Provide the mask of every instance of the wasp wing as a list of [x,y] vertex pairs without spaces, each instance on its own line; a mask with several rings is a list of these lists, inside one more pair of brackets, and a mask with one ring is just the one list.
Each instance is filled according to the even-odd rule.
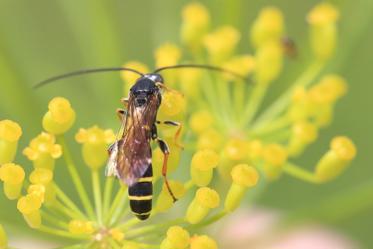
[[119,142],[116,166],[119,178],[129,186],[131,186],[137,182],[139,178],[143,176],[145,172],[151,165],[151,161],[152,153],[150,144],[151,134],[151,128],[155,121],[157,110],[159,105],[159,101],[157,95],[150,95],[147,103],[142,107],[135,107],[133,98],[130,96],[128,109],[129,113],[128,122],[126,123],[125,132],[122,139]]

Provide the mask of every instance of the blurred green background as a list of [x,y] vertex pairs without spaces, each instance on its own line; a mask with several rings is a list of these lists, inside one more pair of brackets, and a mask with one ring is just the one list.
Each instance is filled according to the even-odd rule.
[[[51,98],[58,95],[68,97],[79,115],[74,129],[98,124],[103,127],[118,127],[115,109],[120,105],[119,100],[122,95],[122,84],[118,74],[97,75],[70,79],[36,91],[30,88],[37,82],[50,76],[76,69],[120,65],[129,60],[139,60],[153,66],[153,50],[162,42],[179,42],[180,10],[187,0],[138,1],[130,0],[54,0],[0,0],[0,119],[11,119],[20,123],[24,133],[19,148],[24,148],[30,139],[41,131],[41,118]],[[372,165],[373,131],[373,116],[369,110],[373,105],[372,97],[373,59],[373,0],[342,0],[333,2],[341,9],[340,34],[336,56],[324,71],[339,73],[349,81],[349,94],[338,103],[333,124],[321,132],[319,141],[311,147],[299,161],[303,165],[311,167],[326,150],[333,135],[346,134],[356,142],[358,149],[358,156],[348,171],[334,182],[320,186],[311,185],[286,177],[268,187],[259,200],[259,204],[293,213],[304,212],[346,234],[366,248],[373,248],[373,239],[371,232],[373,217],[373,169]],[[266,102],[277,96],[304,68],[305,62],[301,52],[308,50],[305,14],[319,1],[279,0],[262,1],[232,0],[201,0],[211,11],[213,25],[232,24],[242,31],[240,51],[249,51],[248,32],[251,23],[262,6],[275,5],[282,9],[286,18],[287,32],[297,43],[301,54],[298,59],[288,64],[280,84],[273,87]],[[7,201],[0,194],[0,223],[13,223],[22,222],[20,215],[15,215],[15,203]],[[349,195],[354,197],[353,202],[340,202],[336,197]],[[66,172],[57,166],[58,181],[62,183]],[[17,162],[26,164],[25,158],[19,154]],[[365,190],[359,195],[354,194],[355,188]],[[63,182],[69,193],[69,182]]]

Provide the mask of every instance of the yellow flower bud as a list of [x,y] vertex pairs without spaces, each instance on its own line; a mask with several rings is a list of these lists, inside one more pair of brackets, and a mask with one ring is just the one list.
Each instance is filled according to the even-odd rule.
[[196,133],[200,133],[199,134],[205,131],[211,127],[214,123],[215,122],[214,117],[209,111],[205,110],[203,110],[193,113],[189,121],[190,128]]
[[69,232],[76,235],[87,235],[92,234],[95,230],[95,229],[92,222],[88,221],[78,220],[71,220],[69,223],[68,228]]
[[115,240],[119,242],[122,242],[125,236],[123,232],[120,230],[116,228],[112,228],[114,229],[110,229],[109,232],[110,236]]
[[225,146],[224,150],[224,154],[227,158],[231,160],[236,161],[244,160],[248,155],[249,146],[248,142],[241,139],[235,138],[231,138],[233,139],[229,139]]
[[[124,96],[128,96],[130,88],[133,86],[139,77],[140,76],[136,74],[131,72],[126,71],[122,71],[121,73],[121,77],[124,82]],[[140,62],[136,61],[129,61],[122,66],[124,67],[131,68],[136,70],[142,73],[147,73],[150,71],[148,67],[144,64]]]
[[243,197],[247,189],[256,185],[259,179],[259,175],[256,169],[246,164],[239,164],[234,167],[231,172],[232,179],[232,183],[227,195],[224,206],[226,210],[231,212],[237,208]]
[[255,20],[250,33],[250,37],[252,42],[255,47],[259,47],[265,43],[269,41],[280,41],[283,36],[284,32],[284,24],[283,15],[281,11],[275,7],[266,7],[260,11],[259,15],[256,20]]
[[300,121],[295,123],[294,123],[292,127],[292,134],[288,147],[288,153],[293,156],[296,156],[303,152],[304,148],[309,144],[315,141],[317,137],[318,133],[317,126],[312,123],[305,121]]
[[[163,184],[163,186],[157,200],[155,209],[160,212],[164,212],[170,209],[174,203],[172,198],[165,184]],[[172,181],[169,181],[170,187],[176,199],[180,199],[185,195],[186,191],[184,185],[180,182],[174,181],[170,180]]]
[[[223,64],[223,68],[230,70],[239,74],[243,76],[246,76],[250,74],[255,68],[256,62],[254,57],[250,55],[239,55],[241,56],[236,56],[227,61],[227,62]],[[224,74],[225,77],[229,80],[237,79],[233,76],[228,74]]]
[[263,158],[265,162],[264,168],[264,172],[267,178],[271,180],[278,178],[282,171],[282,167],[287,160],[288,156],[288,154],[284,146],[277,144],[269,144],[264,147],[263,154]]
[[176,44],[168,43],[163,44],[163,45],[156,49],[155,54],[154,54],[156,62],[156,66],[157,68],[161,67],[168,66],[176,65],[180,59],[182,54],[180,48],[175,45]]
[[184,112],[185,110],[186,105],[186,101],[183,95],[180,93],[176,91],[167,91],[163,94],[162,98],[162,102],[159,110],[160,114],[161,115],[167,117],[173,117]]
[[222,144],[223,140],[222,134],[216,130],[214,129],[208,129],[200,134],[197,141],[197,147],[199,150],[204,149],[206,149],[219,150]]
[[330,146],[330,150],[320,159],[316,166],[316,177],[320,182],[324,182],[329,181],[334,179],[341,174],[355,157],[357,152],[356,151],[356,147],[352,141],[348,138],[343,136],[339,136],[332,139]]
[[88,129],[80,129],[78,133],[76,134],[75,138],[78,143],[83,144],[82,148],[82,152],[83,158],[85,162],[91,169],[96,170],[103,166],[108,156],[107,152],[107,148],[108,144],[114,142],[115,138],[114,132],[111,130],[105,130],[101,129],[97,126],[94,126]]
[[0,165],[6,163],[12,162],[14,160],[16,153],[19,138],[21,137],[22,133],[21,127],[16,123],[10,120],[1,120],[0,123]]
[[186,215],[186,219],[189,223],[193,224],[197,224],[198,223],[207,215],[210,210],[210,209],[215,208],[219,205],[220,201],[220,197],[216,191],[207,187],[202,187],[197,190],[195,197],[188,207]]
[[32,161],[35,168],[44,168],[52,170],[54,169],[55,159],[61,157],[62,153],[62,149],[60,145],[55,143],[55,139],[54,135],[47,133],[43,132],[35,138],[31,140],[29,146],[23,150],[23,154],[30,160]]
[[44,185],[38,184],[33,184],[28,187],[27,192],[28,194],[33,195],[40,199],[41,203],[45,202],[44,201],[45,193],[46,190]]
[[320,105],[333,103],[347,92],[347,85],[344,79],[341,77],[337,75],[327,75],[322,78],[319,83],[310,88],[309,92],[308,93],[310,100],[315,104]]
[[70,102],[66,99],[61,97],[57,97],[52,99],[49,103],[48,108],[48,112],[44,115],[42,123],[43,123],[43,128],[48,132],[55,135],[59,135],[64,133],[71,128],[75,120],[75,112],[72,108]]
[[183,8],[182,15],[181,38],[182,42],[186,45],[193,51],[195,51],[199,49],[201,45],[203,36],[207,32],[210,22],[210,16],[207,9],[201,4],[197,2],[194,2],[187,5]]
[[160,246],[160,249],[184,249],[188,247],[189,246],[190,236],[188,232],[186,230],[179,226],[173,226],[168,229],[167,233],[167,237],[163,240]]
[[17,209],[22,213],[24,218],[28,225],[32,228],[39,228],[41,224],[41,217],[39,209],[41,208],[42,202],[39,196],[34,194],[29,194],[27,195],[22,197],[18,200],[17,205]]
[[308,93],[304,87],[296,87],[293,92],[292,95],[292,102],[290,107],[288,111],[288,115],[291,120],[295,122],[297,121],[301,121],[307,119],[312,111],[312,105],[310,102]]
[[190,249],[218,249],[217,243],[211,238],[205,235],[201,236],[194,236],[191,238],[190,245]]
[[0,223],[0,249],[6,249],[8,246],[8,241],[7,236],[4,229],[3,228],[3,227]]
[[6,163],[8,164],[3,164],[0,168],[0,180],[4,182],[4,192],[7,198],[11,200],[17,199],[20,196],[25,176],[25,173],[22,167],[18,165],[11,163]]
[[263,146],[262,141],[260,140],[251,140],[248,145],[249,157],[251,160],[255,160],[261,157],[262,156]]
[[31,173],[29,177],[30,182],[33,184],[39,185],[39,184],[44,186],[45,188],[45,196],[44,194],[45,199],[45,203],[48,205],[52,204],[56,199],[55,200],[56,195],[55,191],[55,187],[53,184],[53,173],[51,170],[43,168],[36,168]]
[[283,66],[283,50],[279,42],[268,42],[259,47],[255,55],[256,61],[256,66],[255,77],[259,84],[265,85],[277,78],[281,71]]
[[334,51],[336,46],[337,34],[337,30],[336,23],[339,17],[339,12],[336,7],[329,3],[325,2],[314,7],[308,15],[307,20],[311,26],[310,35],[311,45],[315,55],[318,59],[323,60],[330,58]]
[[219,161],[219,156],[215,151],[211,150],[201,150],[197,152],[196,152],[192,158],[191,165],[191,177],[193,181],[197,186],[202,187],[206,186],[211,182],[213,174],[213,169],[218,165]]
[[211,33],[206,35],[204,39],[204,44],[209,54],[211,63],[216,64],[220,64],[230,57],[234,51],[234,50],[240,39],[241,35],[238,30],[231,26],[223,26]]

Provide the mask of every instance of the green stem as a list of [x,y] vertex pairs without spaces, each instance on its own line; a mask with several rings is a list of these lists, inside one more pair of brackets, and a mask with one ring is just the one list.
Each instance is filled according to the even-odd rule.
[[284,165],[283,170],[286,173],[294,177],[307,182],[317,184],[321,182],[319,182],[314,174],[314,173],[308,171],[296,165],[291,163],[288,163]]
[[46,207],[59,212],[63,214],[67,217],[71,219],[80,219],[80,216],[70,209],[66,207],[62,204],[60,202],[56,201],[51,205]]
[[246,126],[250,124],[252,120],[255,116],[258,111],[266,92],[268,87],[266,84],[263,84],[257,83],[251,95],[248,99],[248,101],[245,108],[245,111],[242,116],[240,124],[242,126]]
[[308,69],[301,74],[301,75],[293,84],[290,88],[275,101],[258,117],[256,121],[253,125],[255,127],[260,127],[263,123],[267,123],[273,119],[279,114],[285,110],[291,99],[291,95],[296,87],[301,86],[305,87],[311,84],[315,78],[320,72],[324,66],[324,62],[316,61],[308,67]]
[[94,220],[94,213],[92,205],[89,200],[88,195],[84,187],[79,175],[76,167],[72,159],[70,152],[63,136],[59,136],[58,138],[58,142],[62,147],[63,151],[63,155],[69,172],[71,176],[76,189],[84,207],[90,219]]
[[78,207],[75,204],[60,188],[57,184],[54,184],[57,196],[60,199],[62,203],[73,211],[78,215],[84,220],[87,219],[86,215],[82,213]]
[[137,218],[133,218],[120,225],[115,228],[117,228],[121,230],[125,231],[129,228],[139,223],[141,221]]
[[159,229],[167,228],[174,225],[178,225],[183,223],[185,222],[184,218],[180,218],[171,221],[165,222],[158,224],[149,225],[144,227],[141,227],[136,229],[132,229],[126,232],[126,235],[128,239],[129,237],[132,239],[136,238],[141,235],[146,234],[152,234],[156,232],[164,232]]
[[48,227],[44,225],[42,225],[37,229],[42,232],[51,234],[56,236],[63,237],[71,239],[83,240],[88,238],[85,236],[81,236],[72,234],[66,231],[53,228]]
[[191,225],[187,226],[187,229],[196,230],[207,226],[213,223],[214,223],[222,218],[228,214],[228,212],[224,210],[220,212],[207,219],[204,221],[194,225]]
[[54,225],[58,227],[63,229],[67,229],[68,228],[68,224],[65,222],[61,221],[61,219],[59,218],[54,217],[54,216],[49,214],[46,212],[42,210],[40,211],[42,218],[42,219],[47,221],[52,225]]
[[128,214],[129,214],[129,210],[130,211],[127,204],[128,204],[128,202],[127,200],[123,200],[115,211],[112,217],[110,222],[110,226],[114,226],[121,221],[122,218]]
[[118,207],[119,204],[120,206],[121,201],[126,201],[125,195],[126,197],[126,192],[127,188],[120,186],[120,188],[117,193],[109,210],[105,215],[105,224],[108,225],[111,220],[112,217],[114,213]]
[[107,177],[105,182],[104,193],[103,210],[103,214],[106,214],[109,210],[110,203],[111,199],[111,195],[114,181],[114,178],[112,177]]
[[265,125],[258,127],[253,127],[253,129],[249,132],[250,136],[254,136],[255,137],[259,136],[263,136],[276,131],[285,127],[291,124],[291,121],[288,116],[284,116],[278,118],[272,122],[268,123]]
[[96,215],[99,226],[103,224],[102,219],[102,203],[101,190],[99,174],[98,170],[93,170],[92,173],[92,184],[94,195],[95,206],[96,210]]

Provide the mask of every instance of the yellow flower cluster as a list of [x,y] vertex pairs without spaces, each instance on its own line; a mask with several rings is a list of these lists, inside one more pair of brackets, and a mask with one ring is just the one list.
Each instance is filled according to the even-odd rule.
[[[330,3],[322,3],[314,7],[306,17],[309,24],[311,46],[314,56],[310,65],[291,86],[289,90],[267,107],[262,106],[266,93],[279,77],[284,66],[286,29],[284,16],[280,9],[272,6],[262,9],[254,21],[248,35],[253,48],[254,54],[236,53],[238,44],[243,36],[235,27],[227,25],[212,28],[210,12],[200,3],[194,2],[183,8],[181,34],[182,46],[169,42],[160,45],[153,53],[156,67],[170,66],[180,63],[209,63],[237,73],[243,77],[236,77],[227,73],[218,74],[208,73],[192,68],[162,72],[166,82],[162,94],[162,102],[157,114],[158,136],[166,141],[171,154],[165,156],[159,148],[152,147],[153,178],[140,179],[145,182],[151,181],[156,185],[161,178],[165,160],[168,164],[167,178],[174,179],[172,173],[178,170],[185,170],[178,180],[168,180],[157,193],[157,187],[151,197],[156,202],[148,220],[155,223],[138,226],[140,220],[124,218],[131,212],[128,204],[127,187],[112,178],[106,178],[102,189],[102,167],[108,159],[107,148],[117,139],[112,130],[105,130],[95,126],[85,129],[81,128],[75,135],[75,139],[81,146],[81,155],[92,176],[90,187],[82,179],[63,135],[74,125],[76,114],[69,101],[59,96],[51,100],[42,121],[45,131],[32,140],[23,153],[35,166],[26,182],[24,169],[13,162],[22,131],[18,124],[9,120],[0,121],[0,179],[4,184],[4,193],[10,200],[17,200],[17,207],[30,227],[52,234],[78,240],[85,246],[87,242],[94,248],[105,248],[218,249],[217,243],[209,236],[193,234],[197,230],[234,212],[259,183],[263,185],[278,179],[285,173],[301,180],[318,184],[333,180],[348,168],[358,151],[350,138],[342,135],[332,139],[329,150],[320,158],[311,172],[293,163],[293,159],[304,153],[308,146],[317,141],[320,130],[331,122],[337,101],[347,93],[347,84],[341,76],[333,74],[320,75],[325,63],[332,55],[335,49],[339,11]],[[59,178],[54,176],[55,160],[62,156],[71,179],[71,184],[77,192],[80,203],[76,203],[58,184]],[[125,96],[137,79],[136,75],[122,72]],[[148,66],[138,61],[129,61],[123,65],[145,73],[149,72]],[[157,222],[153,217],[162,212],[170,212],[170,216],[181,214],[179,218]],[[7,244],[5,233],[0,225],[0,249]],[[185,206],[180,213],[170,209],[176,205]],[[226,186],[227,192],[224,196],[217,186]],[[169,189],[180,202],[175,204]],[[154,236],[164,232],[163,241]],[[243,81],[244,77],[250,77],[250,82]],[[178,168],[180,162],[187,166]],[[182,126],[169,121],[180,122]],[[181,137],[183,146],[178,143]]]

